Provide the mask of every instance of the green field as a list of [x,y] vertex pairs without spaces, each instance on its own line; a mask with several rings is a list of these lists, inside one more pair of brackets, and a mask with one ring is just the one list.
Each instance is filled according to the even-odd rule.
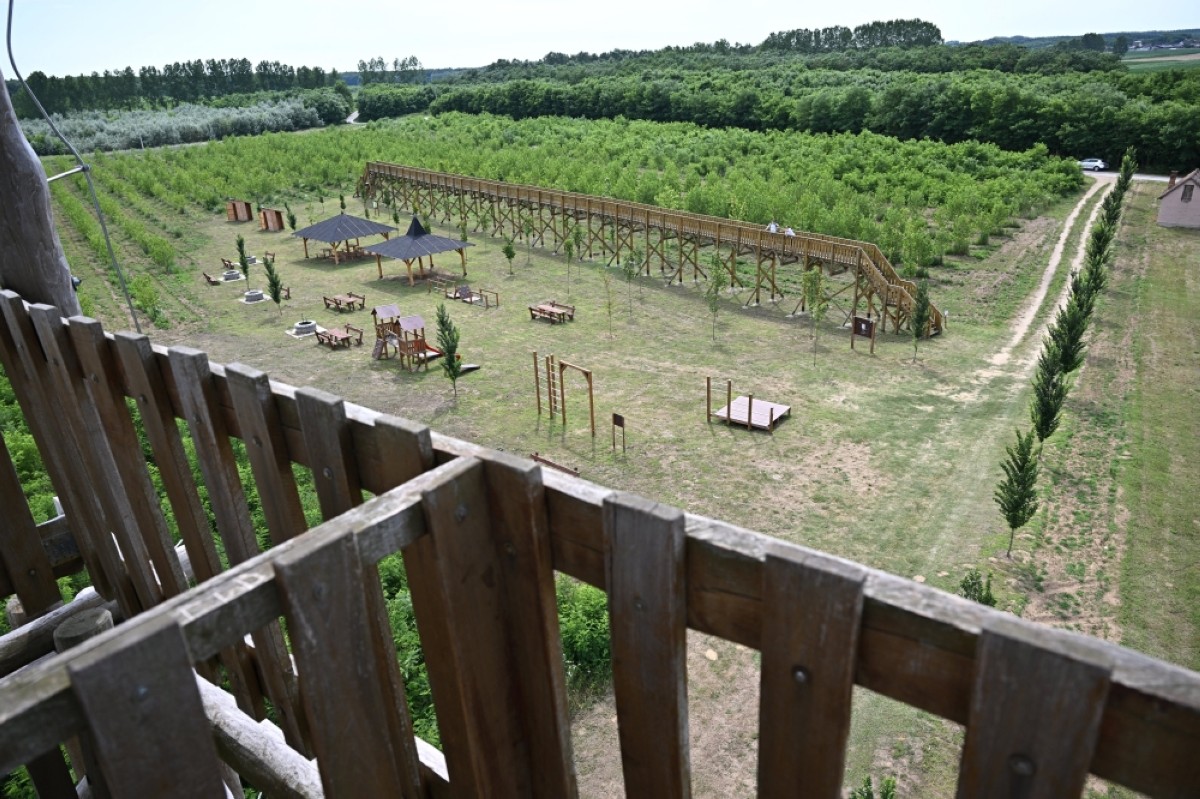
[[[246,362],[294,385],[313,385],[461,438],[525,455],[536,452],[579,470],[585,478],[847,557],[953,591],[971,567],[992,573],[1002,608],[1126,643],[1196,668],[1196,531],[1187,453],[1161,443],[1185,441],[1195,421],[1197,370],[1175,368],[1170,392],[1152,391],[1171,367],[1194,360],[1195,275],[1184,270],[1196,235],[1154,228],[1151,189],[1135,186],[1110,289],[1095,322],[1094,349],[1077,383],[1064,429],[1046,450],[1043,513],[1019,536],[1012,560],[1003,557],[1008,533],[991,497],[1013,427],[1028,427],[1028,384],[1048,308],[1059,295],[1097,194],[1083,202],[1044,302],[1027,334],[1015,336],[1017,318],[1045,272],[1078,194],[1057,199],[1048,192],[1032,218],[1010,218],[958,255],[929,267],[931,299],[950,315],[948,332],[915,348],[908,334],[881,335],[874,357],[862,345],[850,351],[844,306],[832,308],[813,341],[808,317],[792,317],[798,297],[747,309],[745,290],[724,295],[714,324],[700,284],[666,287],[655,277],[631,280],[599,262],[574,262],[518,241],[511,272],[498,240],[470,232],[469,283],[500,293],[499,309],[455,303],[401,279],[399,262],[385,264],[386,279],[378,281],[373,260],[338,266],[304,257],[298,239],[225,222],[224,215],[191,200],[180,174],[219,194],[239,180],[296,209],[303,225],[338,211],[337,194],[351,194],[354,174],[311,159],[311,172],[289,174],[287,185],[268,185],[271,158],[302,164],[306,142],[328,150],[331,135],[356,157],[376,157],[366,145],[408,128],[372,128],[265,138],[265,143],[235,142],[158,153],[107,156],[101,164],[124,178],[98,182],[121,218],[109,220],[121,258],[141,287],[140,316],[156,343],[200,347],[218,362]],[[693,635],[689,663],[695,729],[728,715],[722,739],[694,747],[697,796],[739,793],[733,775],[753,774],[754,653]],[[957,728],[863,691],[852,738],[848,784],[868,774],[896,773],[905,796],[952,796]],[[285,335],[292,322],[311,317],[327,328],[349,323],[370,329],[369,308],[387,302],[432,321],[443,302],[461,331],[462,358],[483,368],[460,379],[457,398],[437,368],[410,374],[390,360],[372,361],[370,346],[337,352]],[[291,301],[246,305],[238,300],[245,283],[209,287],[199,276],[235,256],[234,239],[241,232],[251,253],[275,252]],[[84,282],[81,297],[111,331],[130,326],[113,281],[82,228],[60,222],[65,249]],[[557,355],[594,373],[597,436],[588,431],[585,383],[568,375],[566,427],[535,410],[533,353]],[[728,378],[735,392],[790,405],[792,414],[770,435],[707,422],[704,376],[712,376],[719,397]],[[613,767],[601,722],[612,710],[603,699],[579,714],[576,729],[583,787],[591,796],[610,793]],[[577,305],[575,321],[560,325],[531,321],[526,306],[550,297]],[[321,296],[348,291],[366,295],[368,310],[343,315],[325,308]],[[55,189],[60,220],[83,198],[78,184]],[[610,448],[611,413],[626,417],[628,450]],[[736,182],[715,164],[702,184],[715,192]],[[802,192],[802,178],[775,174],[779,196]],[[171,263],[154,258],[153,236],[170,244]],[[456,254],[437,257],[439,271],[457,272]],[[210,155],[219,166],[185,173]],[[347,195],[348,211],[362,213],[361,204]],[[250,285],[264,287],[262,270],[255,270]],[[457,230],[435,224],[435,233],[457,236]]]

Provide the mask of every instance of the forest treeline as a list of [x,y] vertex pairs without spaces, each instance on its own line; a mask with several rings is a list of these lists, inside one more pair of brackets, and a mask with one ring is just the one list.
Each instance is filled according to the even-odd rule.
[[[275,61],[261,61],[255,66],[247,58],[196,60],[169,64],[161,68],[146,66],[135,72],[133,68],[74,76],[49,76],[40,71],[31,72],[25,79],[47,112],[60,114],[88,110],[131,109],[162,107],[255,93],[335,87],[342,78],[336,70],[327,71],[320,67],[294,67]],[[20,118],[37,117],[37,111],[25,92],[10,83],[14,109]]]
[[1200,104],[1200,70],[1141,73],[1069,73],[1058,75],[1020,75],[984,69],[949,74],[908,72],[812,70],[800,65],[783,65],[757,70],[646,70],[636,75],[602,77],[571,82],[543,79],[469,85],[429,85],[417,87],[366,87],[358,96],[360,118],[370,120],[418,112],[493,113],[519,119],[542,116],[689,121],[705,126],[824,133],[869,131],[903,139],[932,139],[950,143],[977,139],[1019,152],[1041,142],[1053,153],[1073,157],[1099,157],[1115,162],[1127,146],[1136,146],[1142,163],[1153,169],[1187,169],[1200,162],[1200,129],[1194,124]]
[[[417,113],[491,113],[521,119],[546,116],[693,122],[707,127],[828,133],[869,131],[903,139],[929,139],[952,143],[978,139],[1018,152],[1041,143],[1052,153],[1070,158],[1099,157],[1114,163],[1129,145],[1136,147],[1142,164],[1153,171],[1192,169],[1200,160],[1200,70],[1127,71],[1111,50],[1122,44],[1093,33],[1054,47],[1031,49],[1009,43],[944,46],[937,26],[920,20],[892,20],[849,28],[799,29],[774,33],[758,45],[706,43],[641,52],[616,50],[598,55],[549,53],[537,62],[498,61],[484,68],[452,71],[433,81],[415,58],[360,60],[358,107],[363,121]],[[333,84],[347,100],[350,94],[336,71],[236,59],[187,62],[100,75],[57,78],[33,73],[28,80],[49,111],[150,109],[192,102],[218,106],[262,104],[273,98],[260,94]],[[108,133],[97,141],[135,147],[147,137],[121,134],[127,125],[109,119]],[[209,126],[213,139],[256,129],[246,120]],[[195,124],[177,137],[165,127],[154,141],[195,140],[204,130]],[[319,117],[332,122],[341,103],[322,100]],[[28,101],[20,92],[13,98],[19,114],[28,115]]]

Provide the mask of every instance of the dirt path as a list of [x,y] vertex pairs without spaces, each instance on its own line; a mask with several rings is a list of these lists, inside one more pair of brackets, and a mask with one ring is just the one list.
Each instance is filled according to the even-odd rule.
[[[1113,184],[1113,178],[1109,176],[1097,177],[1092,187],[1083,196],[1064,222],[1063,230],[1053,250],[1047,266],[1037,289],[1027,302],[1024,309],[1014,322],[1012,334],[1008,343],[988,360],[994,366],[1003,366],[1009,362],[1012,352],[1023,341],[1035,319],[1039,316],[1047,293],[1056,273],[1067,243],[1073,233],[1076,219],[1091,198],[1099,191],[1105,191]],[[1100,207],[1098,203],[1085,225],[1081,241],[1085,241]],[[1071,268],[1076,269],[1082,262],[1084,252],[1081,246]]]

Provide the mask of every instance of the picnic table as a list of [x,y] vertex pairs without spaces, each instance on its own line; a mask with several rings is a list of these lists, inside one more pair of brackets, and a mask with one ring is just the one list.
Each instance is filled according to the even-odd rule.
[[563,323],[569,319],[573,321],[575,306],[559,303],[553,300],[549,300],[538,304],[528,306],[531,316],[531,320],[545,319],[553,323]]
[[361,346],[363,338],[363,330],[347,324],[344,330],[331,329],[322,331],[318,330],[315,335],[318,343],[327,345],[332,350],[342,347],[349,348],[353,342]]
[[327,309],[344,310],[350,310],[361,309],[365,308],[365,296],[349,292],[348,293],[335,295],[333,297],[323,296],[324,303]]

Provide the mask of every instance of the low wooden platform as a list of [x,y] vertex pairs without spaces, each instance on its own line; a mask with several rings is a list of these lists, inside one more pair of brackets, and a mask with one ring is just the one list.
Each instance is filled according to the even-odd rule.
[[[791,410],[790,406],[755,398],[752,407],[752,416],[748,422],[751,427],[768,430],[779,423],[781,419],[789,415]],[[746,426],[750,402],[748,396],[740,396],[733,400],[731,404],[713,412],[713,416],[731,423]]]

